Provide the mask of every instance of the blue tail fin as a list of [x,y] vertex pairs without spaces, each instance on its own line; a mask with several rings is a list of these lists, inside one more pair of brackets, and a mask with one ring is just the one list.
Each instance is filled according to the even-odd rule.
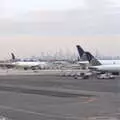
[[87,57],[85,53],[85,52],[80,45],[76,45],[80,59],[82,61],[88,61]]
[[85,52],[81,47],[80,45],[76,45],[80,58],[82,57]]
[[14,53],[11,53],[12,59],[13,60],[15,60],[16,59]]

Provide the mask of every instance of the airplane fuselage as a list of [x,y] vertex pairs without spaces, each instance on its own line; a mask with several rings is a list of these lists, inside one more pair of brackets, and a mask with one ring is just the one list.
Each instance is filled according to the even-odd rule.
[[[97,60],[103,65],[107,65],[120,64],[120,60]],[[82,64],[89,64],[89,61],[80,61],[77,63]]]
[[89,69],[100,71],[109,72],[120,72],[120,64],[113,64],[111,65],[104,65],[94,66],[90,66]]
[[38,62],[40,61],[36,62],[29,62],[19,61],[17,62],[16,62],[11,63],[17,67],[31,68],[34,67],[44,68],[48,65],[47,64],[46,62]]

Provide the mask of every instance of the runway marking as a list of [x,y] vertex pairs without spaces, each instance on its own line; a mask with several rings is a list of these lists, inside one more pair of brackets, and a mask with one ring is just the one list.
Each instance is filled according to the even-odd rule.
[[24,113],[37,115],[42,116],[54,118],[57,117],[55,118],[59,118],[64,119],[62,118],[71,119],[80,120],[80,118],[75,116],[70,116],[69,114],[69,116],[55,115],[50,114],[46,113],[41,113],[27,110],[16,108],[11,107],[2,105],[0,105],[0,108],[5,109],[6,109],[18,112],[23,112]]
[[87,119],[90,120],[118,120],[118,119],[114,117],[102,116],[97,117],[99,116],[97,116],[95,117],[91,117]]
[[99,100],[96,98],[90,98],[86,101],[82,103],[89,103]]

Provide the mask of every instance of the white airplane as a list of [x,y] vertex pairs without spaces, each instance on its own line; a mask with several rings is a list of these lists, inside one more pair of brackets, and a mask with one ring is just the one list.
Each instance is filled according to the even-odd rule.
[[103,73],[112,73],[114,75],[119,75],[120,71],[120,64],[109,64],[105,65],[103,64],[98,60],[90,53],[89,52],[85,52],[86,55],[89,62],[91,66],[90,66],[87,68],[93,71],[97,71]]
[[35,62],[34,61],[30,62],[19,61],[15,62],[14,62],[11,64],[17,68],[22,67],[20,68],[24,68],[24,70],[31,69],[33,70],[38,69],[44,69],[48,68],[48,63],[44,62],[39,62],[41,61]]
[[38,69],[47,69],[49,67],[48,62],[38,61],[21,61],[20,59],[16,59],[14,54],[12,53],[11,52],[12,58],[13,59],[8,62],[0,63],[1,68],[2,67],[11,68],[24,68],[24,70],[31,69],[33,70]]
[[[88,66],[89,63],[86,56],[85,52],[80,45],[76,45],[80,58],[80,61],[77,63],[82,64],[87,64]],[[98,60],[101,64],[105,65],[118,64],[116,65],[120,64],[120,60]]]

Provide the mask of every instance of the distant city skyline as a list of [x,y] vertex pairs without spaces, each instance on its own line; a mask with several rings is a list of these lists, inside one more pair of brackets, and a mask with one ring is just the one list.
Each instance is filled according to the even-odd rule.
[[[12,37],[2,37],[1,46],[0,59],[6,59],[11,57],[10,53],[12,52],[15,53],[16,56],[21,58],[24,57],[36,56],[40,56],[41,53],[47,54],[48,53],[52,55],[61,50],[64,52],[62,53],[67,53],[69,50],[71,54],[72,53],[78,54],[76,49],[76,45],[78,44],[82,46],[86,51],[89,51],[95,55],[97,50],[101,55],[108,56],[120,56],[119,50],[120,48],[120,37],[118,36],[112,36],[108,37],[98,36],[90,37],[92,36],[84,37],[46,37],[38,37],[32,36],[14,37],[10,36]],[[39,41],[40,39],[40,43]],[[8,46],[9,44],[9,48]],[[50,41],[52,42],[49,42]]]

